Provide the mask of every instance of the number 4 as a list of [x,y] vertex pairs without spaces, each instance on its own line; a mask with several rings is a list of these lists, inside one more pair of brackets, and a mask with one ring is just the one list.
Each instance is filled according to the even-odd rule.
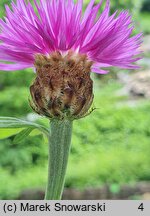
[[143,211],[144,210],[144,206],[143,203],[141,203],[138,208],[139,210]]

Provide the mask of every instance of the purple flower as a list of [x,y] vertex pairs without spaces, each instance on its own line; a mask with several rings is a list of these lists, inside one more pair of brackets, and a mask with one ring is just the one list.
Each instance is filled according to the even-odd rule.
[[109,16],[110,10],[110,1],[106,0],[106,6],[102,13],[99,16],[99,11],[102,4],[103,0],[95,6],[95,0],[91,0],[83,14],[82,15],[83,1],[79,0],[76,4],[71,0],[40,0],[39,4],[34,0],[34,6],[29,2],[27,3],[23,0],[16,0],[16,5],[13,1],[11,4],[12,10],[6,5],[6,18],[0,20],[0,41],[1,39],[0,48],[0,69],[6,71],[23,69],[31,67],[34,67],[35,55],[38,54],[43,54],[47,56],[54,51],[59,51],[62,55],[66,54],[69,50],[82,54],[86,54],[89,60],[93,61],[92,71],[103,74],[109,72],[102,69],[115,66],[122,68],[134,69],[139,68],[134,63],[141,58],[139,47],[141,43],[141,34],[137,34],[136,36],[131,36],[134,28],[131,17],[127,11],[122,11],[117,16],[117,12]]

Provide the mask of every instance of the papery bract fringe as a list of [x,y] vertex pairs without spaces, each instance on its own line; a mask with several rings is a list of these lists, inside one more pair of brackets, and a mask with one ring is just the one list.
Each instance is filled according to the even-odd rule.
[[12,10],[6,4],[6,18],[0,20],[0,61],[1,59],[0,69],[6,71],[23,69],[31,67],[34,67],[35,55],[38,54],[43,54],[47,56],[53,52],[58,51],[65,55],[70,50],[87,55],[90,61],[93,61],[92,71],[98,73],[104,74],[109,71],[104,68],[114,66],[121,68],[134,69],[139,68],[134,63],[141,58],[140,55],[139,47],[141,43],[141,34],[132,37],[133,25],[131,17],[127,11],[123,11],[118,14],[116,12],[110,16],[110,0],[106,0],[106,4],[103,11],[99,16],[99,10],[104,0],[101,0],[99,4],[95,5],[95,0],[91,0],[83,14],[83,1],[79,0],[75,4],[73,0],[42,0],[38,3],[34,0],[34,5],[24,0],[16,0],[16,4],[13,0],[11,4]]

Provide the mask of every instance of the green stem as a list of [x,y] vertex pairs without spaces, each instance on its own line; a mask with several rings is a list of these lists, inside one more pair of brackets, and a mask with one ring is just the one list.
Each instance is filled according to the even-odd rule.
[[66,171],[68,160],[70,149],[72,130],[72,121],[68,120],[57,120],[55,119],[51,121],[51,127],[49,143],[49,154],[48,175],[48,180],[46,192],[45,197],[46,200],[57,200],[61,199],[64,186],[64,183]]

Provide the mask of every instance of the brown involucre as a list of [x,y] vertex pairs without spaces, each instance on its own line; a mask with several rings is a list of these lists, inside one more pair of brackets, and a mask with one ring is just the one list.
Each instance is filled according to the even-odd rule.
[[43,55],[39,54],[35,56],[35,60],[36,76],[35,80],[31,86],[30,90],[32,98],[31,106],[38,114],[46,116],[49,118],[61,118],[59,119],[69,118],[71,119],[80,118],[86,115],[93,101],[93,82],[90,77],[92,62],[88,60],[86,55],[77,54],[71,51],[69,51],[67,55],[62,56],[59,52],[55,52],[48,56]]

